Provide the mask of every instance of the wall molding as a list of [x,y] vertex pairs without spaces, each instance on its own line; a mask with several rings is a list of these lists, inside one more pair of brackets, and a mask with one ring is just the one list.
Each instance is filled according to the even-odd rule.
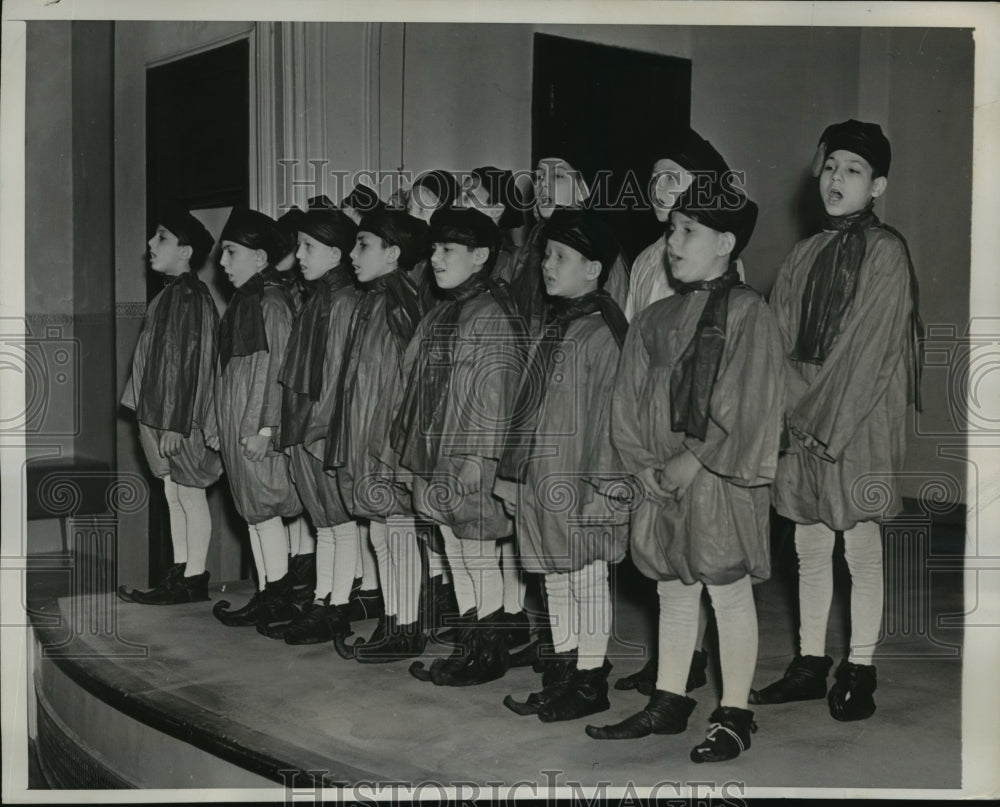
[[365,26],[362,83],[363,117],[364,124],[362,146],[362,164],[364,169],[377,172],[381,170],[381,102],[381,93],[380,78],[382,22],[367,22]]
[[250,207],[271,216],[276,216],[276,167],[277,163],[275,117],[275,60],[274,56],[275,22],[258,22],[249,34],[251,91],[250,96],[249,146],[250,154],[249,177],[249,199]]
[[287,168],[296,180],[314,179],[316,185],[292,185],[292,199],[283,201],[305,207],[308,197],[328,192],[324,184],[328,167],[312,161],[323,161],[327,155],[326,132],[326,115],[328,88],[325,83],[326,55],[325,26],[299,22],[281,22],[282,70],[280,78],[282,90],[282,107],[283,159],[295,161]]

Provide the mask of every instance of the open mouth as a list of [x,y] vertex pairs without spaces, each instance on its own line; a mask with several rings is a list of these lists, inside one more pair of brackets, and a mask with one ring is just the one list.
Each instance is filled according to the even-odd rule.
[[831,189],[828,193],[827,196],[830,201],[834,203],[842,201],[844,195],[840,191],[835,189]]

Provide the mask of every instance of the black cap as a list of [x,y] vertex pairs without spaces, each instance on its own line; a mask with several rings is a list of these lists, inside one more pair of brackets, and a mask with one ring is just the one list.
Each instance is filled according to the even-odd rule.
[[430,221],[430,243],[457,243],[471,248],[488,247],[494,253],[498,247],[500,235],[498,227],[488,215],[471,208],[451,208],[434,211]]
[[863,122],[853,119],[828,126],[824,131],[819,141],[817,154],[813,167],[813,174],[818,176],[828,155],[834,151],[845,150],[861,156],[870,164],[873,170],[873,177],[888,177],[891,160],[891,146],[878,124]]
[[742,190],[729,183],[715,179],[709,183],[694,182],[680,197],[674,207],[672,212],[683,214],[718,232],[730,232],[735,236],[735,242],[731,255],[732,260],[738,257],[748,243],[755,227],[758,216],[758,206],[744,194]]
[[278,263],[287,253],[281,254],[281,240],[277,224],[272,218],[261,212],[244,208],[234,208],[220,236],[220,241],[230,241],[255,250],[259,249],[264,250],[270,263]]
[[420,189],[424,188],[435,195],[438,200],[437,209],[448,207],[454,202],[459,190],[455,177],[449,172],[440,169],[420,174],[414,182],[410,190],[411,195],[416,193],[418,202],[422,200]]
[[676,163],[689,172],[714,172],[720,177],[729,171],[727,163],[718,151],[705,139],[692,129],[687,128],[677,140],[669,145],[663,157]]
[[328,210],[337,209],[337,206],[325,195],[319,195],[308,198],[307,202],[307,210],[322,209],[326,209]]
[[277,219],[277,225],[280,244],[285,256],[293,252],[297,249],[297,240],[301,222],[305,212],[300,208],[295,205]]
[[345,260],[352,250],[356,239],[357,228],[353,221],[344,213],[336,209],[317,208],[308,210],[301,218],[298,229],[320,242],[328,246],[340,249],[342,257]]
[[523,215],[524,205],[516,185],[516,181],[512,171],[491,166],[486,166],[473,169],[472,174],[486,191],[488,200],[491,205],[504,205],[504,211],[498,223],[499,228],[507,229],[519,226],[523,223]]
[[617,257],[619,248],[615,237],[596,213],[590,210],[580,209],[557,208],[547,222],[543,234],[546,239],[564,244],[578,251],[588,260],[599,261],[605,273],[609,272]]
[[405,270],[411,269],[421,260],[427,257],[429,245],[428,235],[429,231],[426,222],[417,219],[400,210],[384,209],[370,213],[363,217],[358,227],[358,232],[367,232],[379,237],[389,245],[394,245],[400,248],[399,267]]
[[161,211],[158,223],[174,235],[180,243],[192,247],[192,256],[189,262],[192,268],[198,269],[210,253],[215,242],[214,238],[199,220],[195,217],[184,207],[176,202],[168,205]]
[[384,206],[375,191],[367,187],[360,184],[356,184],[352,191],[343,199],[342,206],[346,207],[350,207],[363,215],[376,210]]

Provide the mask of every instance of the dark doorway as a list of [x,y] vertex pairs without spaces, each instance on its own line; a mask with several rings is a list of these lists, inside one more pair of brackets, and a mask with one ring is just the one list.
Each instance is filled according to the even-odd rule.
[[598,185],[598,201],[630,260],[659,235],[660,229],[648,204],[648,185],[653,162],[663,155],[666,145],[690,124],[691,60],[687,60],[535,33],[532,108],[532,146],[533,164],[545,156],[566,156],[557,153],[565,144],[591,166],[611,172],[606,183]]
[[[244,40],[147,69],[147,197],[146,201],[147,233],[151,235],[157,224],[156,218],[165,204],[178,201],[200,217],[215,237],[232,206],[249,204],[250,83],[249,42]],[[153,495],[149,507],[149,572],[151,583],[159,580],[172,560],[169,521],[163,496]],[[218,563],[219,541],[219,515],[232,523],[235,514],[225,484],[215,486],[209,497],[213,521],[213,541],[209,561]],[[227,285],[219,282],[212,259],[198,274],[209,286],[221,308]],[[162,290],[165,278],[147,268],[147,303]]]

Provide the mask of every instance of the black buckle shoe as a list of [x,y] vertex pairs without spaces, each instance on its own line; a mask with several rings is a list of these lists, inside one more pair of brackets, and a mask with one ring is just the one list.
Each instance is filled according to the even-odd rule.
[[840,721],[846,722],[867,719],[877,710],[873,695],[877,687],[876,668],[871,665],[856,665],[844,658],[835,673],[835,682],[828,693],[828,703],[831,716]]
[[826,679],[833,660],[827,656],[821,657],[806,655],[797,655],[791,662],[782,678],[759,691],[752,689],[749,694],[748,702],[753,705],[760,705],[819,699],[823,698],[827,693]]
[[751,734],[757,732],[757,725],[753,720],[753,711],[720,706],[710,716],[711,725],[706,739],[691,751],[690,758],[695,763],[724,761],[736,758],[751,746]]
[[661,690],[654,690],[646,707],[641,711],[616,724],[600,727],[588,725],[585,730],[590,737],[601,740],[634,739],[647,736],[651,734],[678,734],[686,731],[688,720],[697,702],[690,698]]
[[610,709],[608,697],[608,676],[613,665],[606,659],[601,667],[590,669],[577,669],[565,691],[559,696],[541,708],[538,713],[538,718],[543,722],[558,722],[576,719]]

